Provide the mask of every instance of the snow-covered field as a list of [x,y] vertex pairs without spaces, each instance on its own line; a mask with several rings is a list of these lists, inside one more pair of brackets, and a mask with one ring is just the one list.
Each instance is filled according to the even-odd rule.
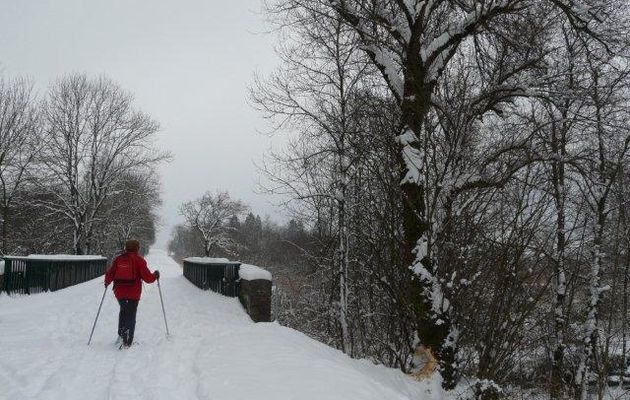
[[150,267],[161,271],[161,282],[171,337],[166,339],[157,285],[145,285],[138,311],[135,345],[123,352],[115,347],[118,306],[112,293],[108,291],[91,346],[86,345],[103,290],[102,279],[98,279],[53,293],[10,297],[0,294],[0,399],[76,400],[95,399],[179,399],[326,400],[439,399],[443,397],[438,382],[418,383],[396,370],[374,365],[367,361],[350,359],[340,352],[315,341],[296,331],[271,323],[254,324],[244,312],[237,300],[197,289],[182,276],[180,267],[162,251],[152,250],[147,257]]

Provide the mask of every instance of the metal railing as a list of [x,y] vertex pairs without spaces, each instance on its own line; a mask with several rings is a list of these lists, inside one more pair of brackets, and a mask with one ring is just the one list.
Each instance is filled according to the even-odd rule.
[[5,262],[3,285],[2,290],[8,294],[16,293],[23,294],[29,294],[47,291],[54,291],[93,279],[104,274],[107,264],[107,258],[97,258],[65,259],[55,258],[47,259],[41,256],[36,258],[8,256],[3,258]]
[[239,275],[239,268],[242,263],[227,261],[204,261],[200,259],[192,261],[191,259],[183,259],[183,275],[192,283],[196,286],[204,290],[210,290],[231,297],[238,297]]

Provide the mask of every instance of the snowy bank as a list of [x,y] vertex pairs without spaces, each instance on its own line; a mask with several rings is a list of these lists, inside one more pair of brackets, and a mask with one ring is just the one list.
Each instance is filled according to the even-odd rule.
[[272,275],[270,272],[263,269],[257,266],[252,265],[248,264],[241,264],[239,271],[239,277],[244,280],[257,280],[259,279],[271,281],[272,279]]
[[115,345],[119,306],[111,291],[107,291],[91,346],[86,344],[103,291],[101,278],[60,291],[33,296],[0,296],[0,307],[2,363],[0,378],[3,399],[121,400],[125,399],[186,400],[441,400],[443,392],[437,380],[417,382],[398,370],[376,365],[366,360],[356,360],[297,331],[275,324],[253,324],[236,299],[197,289],[182,276],[180,267],[163,252],[151,250],[146,258],[150,265],[160,265],[161,286],[171,337],[166,339],[158,288],[155,284],[145,284],[139,309],[134,345],[128,351],[119,351]]

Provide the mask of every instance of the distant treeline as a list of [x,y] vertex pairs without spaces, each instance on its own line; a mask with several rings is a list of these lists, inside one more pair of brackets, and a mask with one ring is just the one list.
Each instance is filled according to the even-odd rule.
[[[288,273],[308,269],[308,263],[304,262],[306,256],[313,248],[314,238],[312,232],[306,230],[303,223],[292,219],[286,225],[280,225],[268,219],[262,220],[260,216],[249,213],[244,217],[233,216],[228,219],[226,225],[231,242],[231,246],[224,248],[218,246],[207,255],[214,257],[224,257],[234,260],[257,265],[271,270],[276,273],[281,273],[286,269]],[[174,230],[172,238],[168,246],[169,250],[177,260],[190,256],[205,256],[203,237],[199,230],[183,225],[177,225]]]

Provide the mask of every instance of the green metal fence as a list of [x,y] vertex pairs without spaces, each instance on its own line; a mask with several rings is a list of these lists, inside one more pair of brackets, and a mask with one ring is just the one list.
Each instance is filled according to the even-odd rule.
[[238,297],[239,266],[242,264],[238,262],[222,261],[206,261],[192,258],[183,260],[183,274],[188,280],[198,287],[204,290],[210,290],[231,297]]
[[8,294],[16,293],[23,294],[30,294],[45,291],[54,291],[93,279],[104,274],[107,264],[107,258],[95,258],[66,259],[54,258],[48,259],[41,257],[36,258],[7,256],[3,258],[5,262],[4,280],[2,290]]

